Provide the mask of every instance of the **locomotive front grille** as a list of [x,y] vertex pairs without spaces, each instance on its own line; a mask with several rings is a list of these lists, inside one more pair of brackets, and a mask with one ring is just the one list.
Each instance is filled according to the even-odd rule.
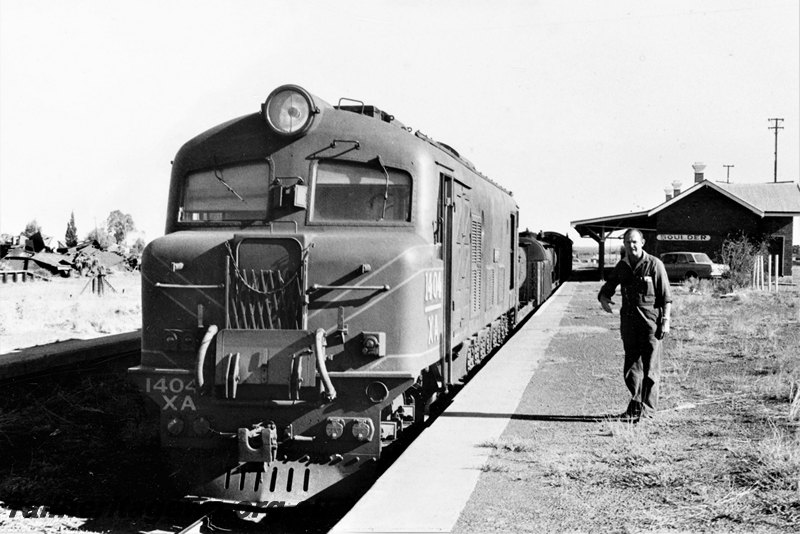
[[303,328],[304,289],[302,247],[295,239],[246,238],[237,243],[234,248],[228,245],[227,288],[227,303],[226,324],[228,329],[262,330],[287,329],[299,329]]
[[286,281],[280,270],[264,269],[237,269],[232,266],[229,270],[228,285],[229,289],[228,308],[228,328],[239,329],[300,329],[302,325],[302,314],[303,292],[300,273],[295,273]]

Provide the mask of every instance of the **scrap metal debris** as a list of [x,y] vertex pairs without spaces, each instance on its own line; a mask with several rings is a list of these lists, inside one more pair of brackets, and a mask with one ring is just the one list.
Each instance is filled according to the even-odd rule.
[[56,247],[51,246],[52,239],[43,236],[39,232],[29,237],[22,235],[16,236],[0,235],[0,280],[7,281],[46,279],[56,276],[67,277],[74,275],[95,278],[113,271],[129,271],[138,269],[140,254],[131,251],[125,247],[114,245],[105,249],[95,241],[86,240],[73,247],[65,247],[59,243]]

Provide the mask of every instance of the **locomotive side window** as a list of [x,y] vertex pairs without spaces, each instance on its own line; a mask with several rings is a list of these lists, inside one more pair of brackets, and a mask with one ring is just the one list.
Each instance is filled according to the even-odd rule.
[[320,162],[317,168],[310,216],[310,220],[316,222],[351,221],[411,221],[411,177],[404,172],[389,168],[340,162]]
[[262,162],[245,165],[212,169],[189,174],[185,179],[183,201],[179,216],[179,222],[228,221],[266,220],[269,188],[269,168],[267,163]]

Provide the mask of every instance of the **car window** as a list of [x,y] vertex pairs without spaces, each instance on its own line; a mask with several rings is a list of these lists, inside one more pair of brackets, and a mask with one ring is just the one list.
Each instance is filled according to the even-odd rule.
[[675,263],[675,258],[673,254],[664,254],[662,257],[662,261],[666,264],[670,264]]
[[694,253],[694,258],[697,263],[708,263],[708,264],[712,263],[712,262],[708,255],[704,253]]
[[684,264],[688,263],[688,260],[685,254],[681,254],[676,256],[677,262],[678,263]]

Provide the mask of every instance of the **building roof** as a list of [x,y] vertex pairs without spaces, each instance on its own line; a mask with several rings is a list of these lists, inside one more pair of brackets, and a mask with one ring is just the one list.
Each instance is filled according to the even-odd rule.
[[775,183],[764,183],[760,184],[750,183],[735,184],[721,183],[717,185],[763,211],[765,215],[800,215],[800,185],[794,182],[779,182]]
[[678,195],[654,208],[647,213],[648,217],[653,215],[683,200],[692,194],[704,188],[709,188],[716,191],[755,213],[760,217],[769,216],[795,216],[800,215],[800,186],[794,182],[747,183],[737,184],[714,182],[703,180]]
[[800,186],[795,182],[745,183],[734,184],[715,182],[704,180],[650,210],[572,221],[571,225],[577,230],[582,237],[604,237],[614,231],[630,227],[646,229],[647,219],[661,211],[683,200],[692,194],[704,188],[709,188],[716,191],[761,217],[770,216],[800,216]]

